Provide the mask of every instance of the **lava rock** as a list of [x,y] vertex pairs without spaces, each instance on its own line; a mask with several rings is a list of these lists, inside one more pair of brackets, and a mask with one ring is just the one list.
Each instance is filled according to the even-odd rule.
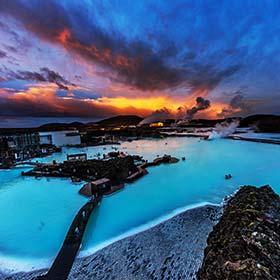
[[251,279],[267,280],[276,279],[280,279],[280,197],[268,186],[258,188],[250,186],[244,186],[228,201],[220,220],[208,237],[207,246],[205,250],[203,263],[198,273],[198,280],[204,280],[215,279],[219,280],[232,279],[236,280]]

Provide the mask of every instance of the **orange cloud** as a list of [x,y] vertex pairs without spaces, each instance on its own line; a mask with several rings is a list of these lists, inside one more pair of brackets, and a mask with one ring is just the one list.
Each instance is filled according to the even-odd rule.
[[[203,91],[196,92],[191,95],[186,97],[182,96],[171,96],[167,93],[162,95],[157,91],[157,95],[149,96],[134,95],[130,96],[102,97],[95,99],[86,98],[84,99],[77,99],[74,94],[69,93],[66,97],[61,97],[56,94],[60,87],[54,83],[40,83],[42,84],[30,85],[28,89],[24,91],[8,91],[4,89],[0,89],[0,109],[2,113],[7,115],[44,116],[57,116],[106,117],[111,115],[124,114],[137,114],[142,116],[146,116],[157,110],[164,108],[168,109],[175,117],[178,112],[178,108],[182,107],[184,111],[195,105],[195,98],[200,95],[207,97],[207,91]],[[210,108],[197,113],[196,118],[217,118],[225,106],[225,104],[212,102]]]
[[62,30],[58,35],[58,41],[63,44],[67,44],[65,43],[70,39],[71,33],[69,29],[66,28]]
[[133,107],[141,111],[142,110],[147,110],[152,111],[160,109],[164,107],[166,107],[175,112],[180,105],[180,103],[179,102],[172,98],[167,96],[157,96],[153,97],[138,97],[133,98],[125,97],[102,97],[98,99],[98,101],[105,105],[113,106],[117,108],[124,109],[129,107]]
[[140,110],[131,106],[119,106],[121,107],[114,106],[114,101],[112,104],[101,101],[103,100],[85,99],[75,99],[70,95],[66,97],[61,97],[57,96],[58,85],[51,83],[47,84],[43,84],[31,85],[26,91],[8,92],[2,89],[0,92],[0,110],[2,115],[43,116],[60,116],[99,117],[106,117],[111,115],[124,114],[137,114],[139,113],[144,115],[149,114],[152,110],[144,108]]
[[[178,108],[181,107],[186,108],[184,109],[190,108],[195,105],[195,97],[199,96],[199,92],[191,96],[180,98],[173,98],[169,96],[164,96],[142,97],[135,97],[131,98],[127,97],[101,97],[96,100],[106,106],[112,106],[116,108],[122,109],[126,109],[132,107],[139,111],[137,113],[143,115],[142,111],[147,112],[147,108],[150,111],[154,111],[159,110],[163,108],[167,108],[174,116],[178,113]],[[224,108],[225,104],[223,103],[213,102],[208,109],[198,112],[196,116],[198,118],[208,118],[213,119],[217,118]],[[207,96],[206,94],[202,96]]]

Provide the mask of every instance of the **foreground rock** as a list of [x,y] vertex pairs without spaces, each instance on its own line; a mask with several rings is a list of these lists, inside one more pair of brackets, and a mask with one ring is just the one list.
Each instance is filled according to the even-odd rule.
[[265,280],[280,279],[280,200],[279,196],[275,194],[271,188],[267,186],[259,188],[247,186],[240,189],[234,197],[230,199],[225,209],[222,217],[219,223],[215,226],[213,231],[209,236],[207,241],[208,245],[205,251],[203,264],[197,279],[204,280],[215,279],[219,280],[232,279],[254,279]]
[[[220,207],[212,206],[205,206],[186,211],[152,228],[116,242],[90,256],[76,260],[68,279],[71,280],[84,280],[89,279],[102,280],[136,280],[155,279],[159,280],[176,279],[186,279],[191,280],[196,279],[196,273],[201,264],[203,257],[203,250],[206,245],[207,236],[215,224],[220,211]],[[0,275],[0,279],[11,280],[30,280],[46,271],[42,270],[29,273],[21,273],[9,276]]]

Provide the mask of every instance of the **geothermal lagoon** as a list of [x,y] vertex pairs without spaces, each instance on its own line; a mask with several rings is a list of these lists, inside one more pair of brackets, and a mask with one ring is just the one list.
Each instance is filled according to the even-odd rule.
[[[104,198],[101,204],[91,217],[84,239],[84,245],[79,256],[87,255],[117,239],[148,227],[186,209],[205,204],[220,204],[225,196],[234,193],[239,186],[248,184],[258,186],[270,184],[279,195],[280,191],[280,176],[278,175],[280,167],[280,146],[276,145],[223,139],[208,141],[192,138],[175,137],[161,140],[139,140],[131,142],[124,142],[120,145],[115,147],[130,154],[142,155],[144,159],[151,160],[158,155],[169,154],[179,158],[186,157],[186,161],[180,160],[177,164],[160,166],[148,168],[149,174],[132,184],[127,185],[123,190],[112,195]],[[48,266],[56,255],[75,214],[87,199],[77,193],[83,183],[73,183],[68,179],[22,177],[21,173],[31,167],[18,167],[11,170],[0,170],[0,217],[1,221],[0,238],[0,264],[2,270],[28,270]],[[62,152],[46,158],[34,159],[42,162],[61,161],[66,160],[66,154],[86,152],[89,159],[112,150],[111,145],[85,148],[64,148]],[[233,176],[231,180],[225,180],[224,176],[229,173]]]

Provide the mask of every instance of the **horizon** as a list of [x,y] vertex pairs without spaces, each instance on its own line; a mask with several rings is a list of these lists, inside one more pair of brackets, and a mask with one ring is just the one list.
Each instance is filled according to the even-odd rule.
[[[38,128],[44,125],[53,124],[64,124],[68,125],[74,123],[80,123],[84,125],[91,123],[97,123],[97,122],[117,117],[129,117],[133,116],[138,117],[143,119],[148,118],[152,116],[152,114],[147,116],[129,115],[119,114],[121,115],[115,115],[104,118],[82,118],[68,117],[64,118],[50,117],[45,117],[37,118],[33,117],[17,118],[10,117],[0,118],[0,129],[11,129]],[[254,116],[273,116],[280,117],[280,114],[252,114],[254,115],[249,115],[241,117],[242,116],[227,117],[223,117],[213,119],[211,118],[196,118],[190,119],[190,121],[195,120],[225,120],[235,118],[243,119]],[[169,118],[178,121],[183,119]],[[165,121],[163,120],[157,120],[160,121]]]
[[[164,112],[172,116],[185,116],[189,118],[206,118],[211,119],[259,114],[280,114],[279,103],[280,78],[276,74],[280,69],[280,62],[277,58],[280,41],[277,30],[280,22],[280,17],[276,12],[280,7],[280,3],[276,1],[267,2],[259,1],[235,1],[234,6],[224,1],[217,3],[205,1],[174,1],[170,3],[159,3],[155,1],[142,1],[138,3],[131,3],[123,1],[120,6],[117,2],[87,1],[79,2],[54,0],[46,2],[15,0],[7,2],[2,0],[0,4],[0,33],[2,40],[0,46],[0,124],[11,126],[23,126],[25,122],[33,126],[44,123],[43,118],[102,119],[119,114],[134,114],[144,117],[157,111]],[[142,20],[147,13],[149,20]],[[210,26],[215,24],[215,30]]]

